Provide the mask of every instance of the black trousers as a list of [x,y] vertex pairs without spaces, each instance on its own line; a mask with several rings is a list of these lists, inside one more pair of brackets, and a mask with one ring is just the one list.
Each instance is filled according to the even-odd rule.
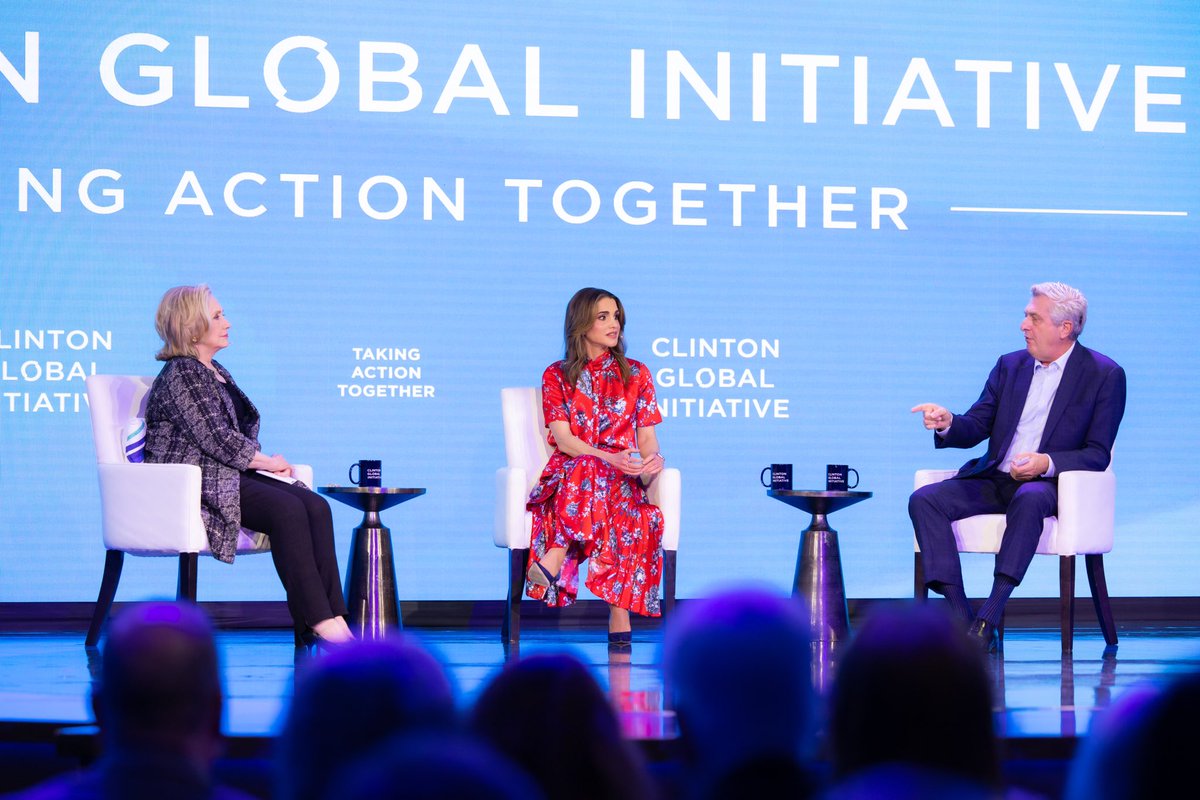
[[1007,474],[993,471],[982,476],[947,480],[922,487],[910,496],[909,512],[920,547],[926,582],[963,585],[959,555],[951,526],[952,521],[979,514],[1005,513],[1006,528],[996,560],[994,574],[1007,576],[1020,584],[1035,553],[1046,517],[1055,515],[1057,510],[1057,483],[1051,480],[1016,481]]
[[269,535],[274,565],[286,592],[288,607],[297,629],[302,630],[333,616],[344,616],[347,612],[338,569],[331,512],[327,501],[313,491],[250,472],[242,472],[240,481],[242,526]]

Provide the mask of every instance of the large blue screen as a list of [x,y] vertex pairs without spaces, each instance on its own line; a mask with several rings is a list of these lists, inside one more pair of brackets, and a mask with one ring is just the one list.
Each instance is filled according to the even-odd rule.
[[[798,488],[821,488],[826,462],[853,465],[874,498],[836,515],[849,597],[910,595],[913,539],[905,508],[915,468],[958,466],[969,453],[934,450],[911,406],[931,400],[961,412],[975,399],[997,355],[1023,346],[1018,327],[1031,283],[1059,279],[1083,289],[1092,305],[1083,341],[1127,368],[1128,409],[1117,443],[1118,521],[1108,580],[1113,595],[1195,595],[1200,562],[1200,437],[1193,419],[1200,390],[1197,146],[1200,9],[1194,2],[1097,2],[401,3],[57,3],[9,1],[0,13],[0,601],[76,601],[94,598],[103,561],[95,464],[82,377],[90,372],[155,374],[153,312],[165,288],[207,281],[232,319],[231,346],[218,356],[262,410],[264,448],[315,466],[318,484],[341,483],[352,460],[381,458],[386,484],[427,487],[427,495],[390,512],[402,599],[502,598],[506,557],[492,545],[493,473],[504,461],[498,390],[533,383],[560,353],[565,301],[582,285],[609,288],[627,305],[629,354],[651,366],[666,414],[658,438],[684,480],[678,592],[688,598],[734,578],[790,586],[802,516],[765,496],[758,474],[770,462],[794,463]],[[203,599],[281,599],[269,558],[200,568]],[[128,568],[118,600],[165,594],[175,587],[170,560],[140,560]],[[1019,595],[1054,596],[1056,565],[1037,563]],[[969,591],[983,591],[992,565],[985,557],[968,564]],[[343,560],[357,512],[335,508]]]

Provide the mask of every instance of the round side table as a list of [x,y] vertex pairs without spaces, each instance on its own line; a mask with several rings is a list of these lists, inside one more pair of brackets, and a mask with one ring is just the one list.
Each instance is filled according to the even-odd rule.
[[359,526],[355,528],[350,551],[350,560],[345,582],[345,593],[349,614],[349,627],[360,639],[380,639],[390,630],[402,629],[390,531],[380,520],[381,511],[424,494],[425,488],[404,488],[341,486],[319,486],[319,492],[363,511],[363,518]]
[[808,605],[814,641],[836,643],[849,637],[849,622],[837,534],[827,523],[827,515],[871,497],[871,492],[851,491],[767,490],[768,496],[811,514],[810,525],[802,532],[794,580],[793,595],[804,598]]

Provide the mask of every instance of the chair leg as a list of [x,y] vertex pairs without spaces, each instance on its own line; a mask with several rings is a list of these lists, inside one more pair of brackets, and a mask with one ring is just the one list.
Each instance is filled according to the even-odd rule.
[[1073,652],[1074,609],[1075,587],[1075,556],[1060,556],[1060,621],[1062,646],[1061,653],[1068,654]]
[[677,551],[669,550],[664,550],[662,598],[662,614],[664,618],[670,618],[674,613],[676,598]]
[[525,577],[529,555],[529,548],[511,549],[509,553],[508,588],[505,616],[502,623],[501,640],[506,644],[518,644],[520,637],[520,608],[525,586]]
[[123,565],[124,553],[118,550],[107,550],[102,582],[95,606],[93,616],[85,640],[85,647],[95,647],[99,640],[102,627],[111,609],[119,581]]
[[177,593],[178,599],[196,602],[197,596],[198,553],[179,553],[179,573]]
[[922,557],[922,555],[919,551],[914,554],[914,598],[918,601],[923,601],[927,600],[929,591],[925,581]]
[[1107,645],[1111,646],[1118,644],[1118,639],[1106,584],[1103,565],[1103,556],[1099,554],[1085,555],[1085,565],[1092,597],[1098,620]]

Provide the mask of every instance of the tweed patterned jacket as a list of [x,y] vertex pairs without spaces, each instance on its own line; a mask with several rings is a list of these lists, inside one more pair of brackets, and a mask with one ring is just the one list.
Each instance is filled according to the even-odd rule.
[[213,365],[243,399],[252,415],[252,421],[244,428],[239,427],[232,401],[214,374],[194,357],[175,357],[166,362],[153,384],[148,397],[145,421],[147,429],[145,453],[147,462],[195,464],[202,469],[201,512],[213,556],[224,562],[233,562],[241,523],[239,472],[246,469],[259,447],[257,440],[259,425],[258,411],[236,385],[227,370],[214,360]]

